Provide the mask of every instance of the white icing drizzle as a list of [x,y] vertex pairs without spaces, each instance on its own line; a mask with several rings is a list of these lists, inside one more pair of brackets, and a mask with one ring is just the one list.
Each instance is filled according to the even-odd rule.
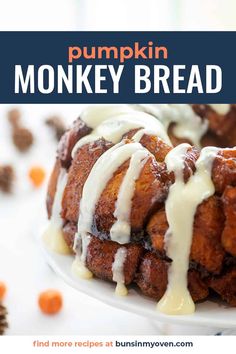
[[218,113],[218,114],[223,115],[227,114],[230,110],[230,104],[209,104],[210,107]]
[[[163,125],[155,118],[149,114],[143,112],[133,111],[130,110],[129,112],[118,111],[118,113],[114,116],[105,115],[97,119],[97,124],[93,123],[93,127],[94,129],[90,135],[84,137],[77,142],[73,149],[72,154],[73,158],[78,149],[84,145],[91,142],[96,140],[102,137],[108,141],[117,144],[121,140],[123,135],[134,129],[145,128],[152,131],[152,134],[156,135],[168,144],[172,145]],[[90,120],[87,119],[86,124],[90,125]],[[82,117],[83,120],[83,114]]]
[[150,155],[149,151],[140,145],[140,149],[133,153],[131,157],[129,166],[127,171],[124,177],[120,187],[116,204],[114,215],[117,219],[111,228],[110,233],[111,240],[115,241],[121,244],[129,243],[130,239],[130,234],[131,228],[130,221],[130,217],[132,205],[132,200],[135,190],[135,183],[139,176],[141,171],[147,160]]
[[185,154],[190,146],[187,144],[181,144],[168,153],[165,160],[168,170],[175,172],[175,182],[170,188],[165,207],[169,228],[165,237],[167,254],[172,260],[168,273],[168,283],[167,290],[157,306],[160,311],[170,315],[181,314],[188,314],[194,312],[195,306],[188,289],[187,277],[189,264],[189,256],[191,248],[194,219],[197,207],[204,200],[214,194],[215,191],[211,176],[212,163],[219,150],[213,147],[209,147],[202,149],[200,156],[196,163],[196,171],[189,179],[187,183],[184,183],[183,172]]
[[[78,223],[78,232],[75,238],[74,248],[77,254],[72,266],[73,273],[85,279],[90,279],[93,275],[86,267],[86,261],[87,249],[91,238],[90,234],[96,205],[107,184],[119,167],[130,158],[130,163],[120,187],[115,207],[114,215],[116,220],[110,231],[111,240],[124,244],[130,242],[130,217],[135,186],[137,180],[143,167],[151,153],[139,143],[144,134],[157,136],[171,146],[167,132],[169,125],[175,122],[174,133],[176,137],[189,139],[195,146],[200,146],[200,141],[207,129],[209,123],[195,114],[190,105],[165,105],[153,104],[151,105],[135,105],[136,111],[127,105],[121,105],[91,106],[82,113],[81,117],[87,125],[93,129],[92,133],[79,140],[72,151],[72,158],[79,148],[102,137],[115,145],[104,153],[95,163],[84,185],[80,206],[80,213]],[[187,278],[194,220],[197,207],[202,201],[214,194],[214,186],[211,179],[212,162],[218,152],[217,148],[209,147],[202,150],[199,158],[196,163],[196,172],[189,178],[188,183],[184,183],[183,172],[185,155],[190,145],[186,144],[181,144],[168,153],[165,160],[168,170],[175,172],[175,182],[170,188],[165,208],[169,225],[165,238],[167,254],[172,260],[168,273],[168,284],[166,292],[157,305],[159,310],[168,314],[185,314],[194,312],[195,306],[188,290]],[[45,241],[50,249],[62,253],[68,253],[69,249],[64,240],[62,232],[62,221],[60,215],[62,198],[67,179],[67,173],[63,168],[59,175],[49,227],[44,236]],[[116,293],[120,295],[127,295],[127,290],[124,283],[124,263],[127,256],[127,249],[121,246],[117,252],[112,266],[113,280],[117,282]],[[120,142],[122,136],[134,129],[139,129],[132,138],[132,143]],[[209,105],[220,114],[225,114],[230,110],[230,105]]]
[[107,104],[109,105],[91,105],[86,108],[82,113],[81,115],[81,119],[86,123],[86,125],[94,129],[104,121],[110,118],[121,114],[128,113],[132,111],[132,109],[130,106],[122,104],[118,105],[111,105]]
[[169,125],[171,121],[176,120],[175,118],[176,114],[175,110],[171,109],[169,104],[136,104],[134,105],[129,105],[135,109],[145,112],[153,116],[160,121],[164,126],[167,131]]
[[83,279],[89,280],[89,279],[93,278],[93,273],[89,271],[89,270],[81,260],[79,256],[77,254],[72,264],[72,269],[71,267],[72,272],[74,275]]
[[67,173],[65,169],[61,169],[58,177],[56,190],[53,203],[52,210],[52,214],[50,219],[49,224],[43,236],[44,241],[47,247],[52,251],[63,254],[67,254],[70,253],[69,248],[66,243],[63,236],[62,229],[63,223],[60,215],[61,209],[61,205],[63,193],[67,182]]
[[173,130],[175,136],[179,138],[185,138],[187,139],[196,146],[200,148],[200,141],[202,137],[206,132],[208,127],[208,120],[202,120],[193,110],[190,105],[186,104],[140,104],[133,106],[140,110],[144,111],[156,117],[163,125],[167,131],[170,124],[175,123]]
[[100,197],[108,182],[119,167],[133,155],[137,150],[144,149],[140,143],[132,143],[126,144],[122,141],[105,152],[96,162],[91,170],[89,175],[84,185],[82,196],[80,203],[80,211],[78,223],[78,232],[75,238],[75,242],[74,247],[78,254],[78,244],[82,242],[81,246],[82,250],[80,257],[81,262],[85,265],[87,248],[90,238],[90,234],[96,205]]
[[124,247],[120,247],[117,251],[115,255],[114,261],[112,265],[113,279],[117,284],[116,289],[115,291],[117,295],[122,296],[126,296],[128,293],[128,291],[125,285],[124,269],[124,265],[127,255],[127,249]]

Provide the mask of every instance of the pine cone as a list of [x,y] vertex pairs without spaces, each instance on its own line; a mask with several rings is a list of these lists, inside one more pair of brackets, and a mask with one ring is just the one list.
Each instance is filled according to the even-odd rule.
[[8,326],[6,318],[7,314],[7,311],[5,307],[0,304],[0,335],[3,335],[5,331]]
[[0,190],[6,193],[11,193],[13,185],[14,179],[14,170],[12,166],[10,165],[4,165],[0,166]]

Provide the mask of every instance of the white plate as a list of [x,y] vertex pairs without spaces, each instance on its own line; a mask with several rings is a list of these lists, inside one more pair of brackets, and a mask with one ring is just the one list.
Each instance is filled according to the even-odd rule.
[[94,278],[89,280],[84,280],[79,278],[72,274],[71,268],[74,257],[69,255],[61,255],[50,251],[46,249],[42,241],[40,242],[47,261],[56,273],[68,284],[77,290],[101,301],[111,306],[149,318],[149,319],[172,324],[199,326],[206,326],[225,329],[236,328],[236,308],[230,308],[211,301],[207,301],[196,306],[196,312],[191,315],[187,315],[171,316],[162,314],[156,310],[156,303],[155,301],[144,296],[133,287],[130,287],[128,296],[124,297],[117,296],[114,292],[115,288],[115,284]]

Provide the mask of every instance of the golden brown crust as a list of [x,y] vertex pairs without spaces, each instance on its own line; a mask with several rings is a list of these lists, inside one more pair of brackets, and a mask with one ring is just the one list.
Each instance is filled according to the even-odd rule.
[[138,273],[136,277],[136,282],[138,286],[141,290],[144,295],[151,297],[158,300],[164,295],[167,285],[168,279],[167,275],[168,269],[168,263],[158,258],[153,254],[149,252],[144,255],[141,262]]
[[221,194],[222,194],[227,186],[236,186],[236,148],[231,148],[233,149],[224,149],[219,152],[213,163],[212,170],[212,179],[215,186],[216,192],[216,193]]
[[103,139],[100,139],[87,145],[82,146],[76,154],[73,160],[70,168],[68,174],[68,179],[65,190],[63,195],[62,204],[62,211],[61,215],[64,220],[72,221],[76,223],[78,221],[79,211],[79,206],[84,184],[87,179],[90,172],[93,166],[99,157],[108,149],[113,145]]
[[166,144],[163,140],[153,135],[150,135],[144,134],[140,141],[141,145],[142,145],[151,152],[154,156],[157,162],[163,162],[167,154],[170,152],[171,148],[170,146]]
[[222,198],[224,207],[224,213],[226,218],[225,222],[225,226],[222,235],[222,242],[223,246],[227,252],[229,252],[231,255],[236,256],[236,188],[228,186],[225,190],[225,191]]
[[[161,139],[156,136],[152,135],[145,134],[141,137],[140,142],[140,144],[148,150],[149,150],[149,152],[153,154],[157,162],[163,162],[165,158],[168,153],[172,148],[168,145]],[[140,130],[141,129],[134,129],[129,132],[123,136],[123,138],[132,139],[136,132]]]
[[209,282],[209,286],[217,293],[221,296],[222,299],[232,306],[236,306],[236,268],[233,268],[221,276],[210,278]]
[[[136,283],[144,294],[157,300],[161,298],[166,290],[167,282],[168,263],[151,252],[145,252],[141,245],[133,244],[123,245],[128,248],[128,255],[125,266],[125,281],[127,285],[132,282]],[[208,278],[202,278],[200,273],[195,269],[190,269],[188,273],[188,286],[194,301],[204,300],[208,295],[208,285],[233,306],[236,306],[235,295],[236,270],[225,275],[214,277],[208,274]],[[88,249],[88,254],[85,262],[92,273],[99,278],[112,281],[112,265],[115,254],[119,248],[124,246],[111,241],[105,240],[100,240],[96,237],[92,237]],[[74,242],[74,238],[77,227],[75,223],[67,223],[63,229],[65,239],[68,245],[72,247]]]
[[198,105],[194,104],[192,106],[195,112],[201,117],[208,120],[208,132],[213,133],[215,136],[220,138],[221,143],[220,147],[233,147],[236,143],[236,109],[235,105],[230,105],[230,109],[228,113],[223,115],[216,112],[211,106],[207,105]]
[[91,132],[91,128],[89,128],[79,117],[78,119],[74,121],[72,128],[65,132],[65,133],[62,137],[59,143],[58,150],[58,157],[61,162],[61,164],[63,167],[68,169],[71,163],[72,159],[71,154],[74,147],[78,140],[87,135]]
[[[142,170],[135,184],[135,189],[132,201],[131,215],[130,219],[131,229],[132,233],[140,233],[143,229],[147,217],[154,209],[159,207],[166,197],[168,190],[166,186],[163,182],[159,173],[159,166],[153,157],[149,157]],[[107,184],[97,204],[95,212],[95,229],[99,232],[109,233],[111,227],[115,221],[114,213],[115,205],[121,184],[129,165],[129,161],[127,161],[115,172],[113,176]]]
[[74,241],[75,235],[77,231],[77,224],[69,221],[63,227],[63,236],[65,240],[66,243],[71,250],[73,250]]
[[204,147],[213,146],[221,148],[226,146],[225,142],[224,142],[223,138],[218,136],[212,132],[208,132],[202,137],[201,142],[201,147]]
[[[157,300],[157,301],[161,299],[165,292],[167,287],[168,277],[168,263],[165,261],[160,259],[153,254],[148,251],[143,258],[139,268],[139,271],[136,278],[136,282],[137,284],[144,294]],[[193,269],[188,272],[188,287],[194,302],[199,301],[205,299],[208,295],[208,287],[205,283],[200,277],[199,273]]]
[[[112,265],[116,253],[119,247],[126,247],[128,254],[125,266],[125,284],[136,282],[144,294],[159,300],[166,290],[168,265],[164,247],[164,236],[168,228],[164,205],[170,185],[174,183],[175,179],[174,173],[168,173],[164,159],[172,148],[156,137],[144,134],[139,142],[153,154],[147,160],[136,182],[131,211],[131,242],[124,246],[108,240],[110,228],[116,220],[114,216],[115,205],[121,184],[129,165],[129,160],[120,166],[107,184],[96,205],[91,239],[86,260],[88,268],[98,277],[112,281]],[[218,293],[222,298],[233,306],[236,306],[236,240],[235,233],[236,223],[236,148],[221,149],[213,162],[212,173],[212,179],[217,193],[198,206],[195,217],[190,259],[190,269],[188,273],[188,286],[194,301],[204,300],[208,295],[208,286]],[[72,249],[77,228],[80,201],[84,184],[95,162],[112,144],[102,139],[82,146],[71,162],[71,152],[76,142],[91,131],[79,118],[71,129],[67,132],[60,142],[58,154],[59,158],[56,163],[49,184],[47,202],[48,214],[50,218],[60,168],[68,168],[68,180],[64,193],[62,202],[63,234],[68,245]],[[236,108],[231,108],[226,122],[226,117],[219,115],[207,105],[196,105],[195,110],[203,118],[209,119],[209,130],[202,140],[204,145],[224,146],[225,142],[236,141],[236,129],[232,124],[236,116]],[[186,183],[195,170],[196,162],[199,156],[199,151],[191,146],[187,151],[184,166],[184,180]],[[130,139],[140,129],[135,129],[125,135],[126,143],[130,143]],[[171,132],[171,137],[175,144],[183,142],[173,137]],[[231,264],[226,260],[231,258]]]
[[164,238],[166,233],[168,229],[168,224],[166,216],[165,209],[163,208],[152,215],[147,225],[147,231],[151,239],[151,244],[153,248],[153,249],[158,251],[162,254],[164,255],[165,253],[165,248],[164,250],[165,245]]
[[[127,250],[127,256],[124,265],[125,284],[128,285],[135,281],[144,294],[159,300],[164,294],[167,284],[168,263],[149,252],[144,255],[144,250],[142,246],[138,244],[134,244],[130,243],[125,245],[121,245],[115,242],[106,240],[101,240],[96,237],[92,236],[88,248],[86,260],[86,264],[89,270],[97,277],[106,280],[112,281],[113,276],[112,267],[116,253],[120,247],[125,247]],[[188,273],[189,284],[188,286],[194,301],[202,300],[208,296],[208,285],[202,280],[200,275],[197,271],[192,269]],[[64,235],[67,233],[66,239],[69,246],[73,246],[74,237],[76,230],[75,224],[69,223],[63,228]]]
[[201,301],[207,298],[209,294],[209,289],[206,281],[203,280],[200,275],[196,270],[192,269],[191,268],[188,272],[188,288],[192,297],[193,301],[196,302]]
[[92,237],[88,247],[87,255],[86,260],[86,264],[88,268],[93,274],[99,278],[111,281],[113,280],[113,276],[112,265],[115,259],[115,255],[119,248],[124,247],[127,251],[127,255],[124,264],[124,276],[126,285],[130,284],[134,279],[134,278],[139,262],[143,250],[141,246],[137,244],[131,244],[121,245],[115,242],[111,241],[104,240],[100,240],[96,237]]
[[224,217],[221,202],[219,198],[214,195],[206,200],[200,205],[198,206],[195,218],[194,224],[192,244],[191,249],[191,253],[190,255],[191,259],[205,267],[209,272],[214,273],[218,273],[221,271],[224,258],[225,252],[221,244],[221,235],[223,230],[224,224]]
[[[224,216],[222,212],[222,208],[221,203],[218,197],[214,196],[204,201],[202,204],[198,206],[195,217],[191,250],[190,259],[202,265],[210,272],[215,273],[219,273],[221,269],[225,253],[221,243],[221,236],[224,224]],[[164,253],[164,237],[168,228],[168,224],[164,210],[160,210],[152,217],[147,226],[147,230],[151,238],[153,248],[158,250],[159,252]]]

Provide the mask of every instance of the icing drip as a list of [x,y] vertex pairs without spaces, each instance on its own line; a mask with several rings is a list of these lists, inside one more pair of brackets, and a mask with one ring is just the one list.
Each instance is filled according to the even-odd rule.
[[72,264],[72,269],[71,267],[72,272],[74,275],[79,277],[83,279],[88,279],[86,280],[93,278],[93,274],[89,270],[84,264],[81,260],[79,256],[77,255],[75,258],[75,259]]
[[168,273],[168,284],[166,292],[158,304],[158,309],[167,314],[188,314],[194,312],[195,306],[188,289],[187,278],[189,263],[189,256],[191,248],[194,219],[197,207],[207,198],[214,194],[215,191],[211,176],[212,163],[218,152],[218,148],[210,147],[202,149],[200,156],[196,163],[196,171],[190,178],[187,183],[184,183],[183,172],[185,154],[190,146],[187,144],[181,144],[168,153],[165,160],[168,170],[175,172],[175,182],[170,188],[165,207],[169,227],[165,238],[167,254],[172,260]]
[[61,169],[60,173],[58,177],[56,192],[54,198],[54,203],[53,201],[51,220],[50,218],[49,224],[43,236],[44,241],[47,247],[52,251],[63,254],[67,254],[70,253],[69,248],[66,243],[63,236],[62,229],[63,223],[60,215],[61,209],[61,205],[63,193],[67,182],[67,173],[65,169]]
[[[115,144],[121,141],[123,135],[134,129],[145,128],[152,131],[152,134],[156,135],[168,144],[172,145],[171,144],[170,140],[162,123],[152,116],[148,114],[143,112],[133,111],[130,110],[127,114],[122,111],[118,112],[115,116],[104,115],[102,120],[102,118],[97,119],[97,126],[94,122],[93,125],[94,131],[89,135],[84,137],[77,142],[73,149],[72,154],[73,158],[78,149],[84,145],[91,142],[96,140],[102,137],[107,140]],[[90,120],[87,119],[86,124],[90,124]],[[83,120],[83,114],[82,117]]]
[[[80,203],[80,211],[78,223],[78,232],[75,239],[74,247],[80,257],[81,262],[85,265],[86,257],[86,253],[90,237],[91,228],[96,205],[100,197],[108,182],[119,167],[133,155],[137,150],[144,149],[140,143],[132,143],[126,144],[122,142],[117,144],[105,152],[96,162],[91,170],[89,175],[84,185],[82,196]],[[79,253],[81,248],[83,253],[79,254]]]
[[177,119],[175,110],[171,109],[169,104],[136,104],[130,106],[134,108],[135,109],[145,112],[153,116],[161,122],[167,131],[169,125],[171,121],[175,121]]
[[125,283],[124,270],[124,265],[127,255],[127,249],[123,247],[121,247],[116,252],[114,261],[112,265],[113,279],[117,284],[115,293],[120,296],[126,296],[128,293],[128,291],[124,283]]
[[178,138],[185,138],[187,139],[196,146],[200,148],[200,140],[207,130],[208,126],[208,120],[202,120],[193,110],[190,105],[186,104],[140,104],[134,106],[139,110],[144,111],[156,117],[163,125],[167,131],[171,123],[176,123],[173,129],[174,135]]
[[129,167],[123,180],[120,187],[116,204],[114,215],[117,219],[111,228],[110,233],[111,240],[115,241],[121,244],[129,243],[130,239],[130,233],[131,229],[130,222],[130,217],[132,205],[132,200],[135,190],[135,183],[139,176],[142,169],[145,164],[150,153],[146,149],[141,147],[139,151],[138,149],[131,157]]
[[227,114],[230,110],[230,104],[209,104],[210,107],[218,113],[218,114],[223,115]]
[[178,117],[176,121],[175,120],[176,125],[174,127],[173,131],[175,136],[179,138],[184,138],[188,139],[191,143],[197,147],[201,147],[201,139],[206,132],[208,128],[208,120],[202,120],[193,110],[190,105],[184,105],[171,105],[171,107],[175,109],[178,113]]

